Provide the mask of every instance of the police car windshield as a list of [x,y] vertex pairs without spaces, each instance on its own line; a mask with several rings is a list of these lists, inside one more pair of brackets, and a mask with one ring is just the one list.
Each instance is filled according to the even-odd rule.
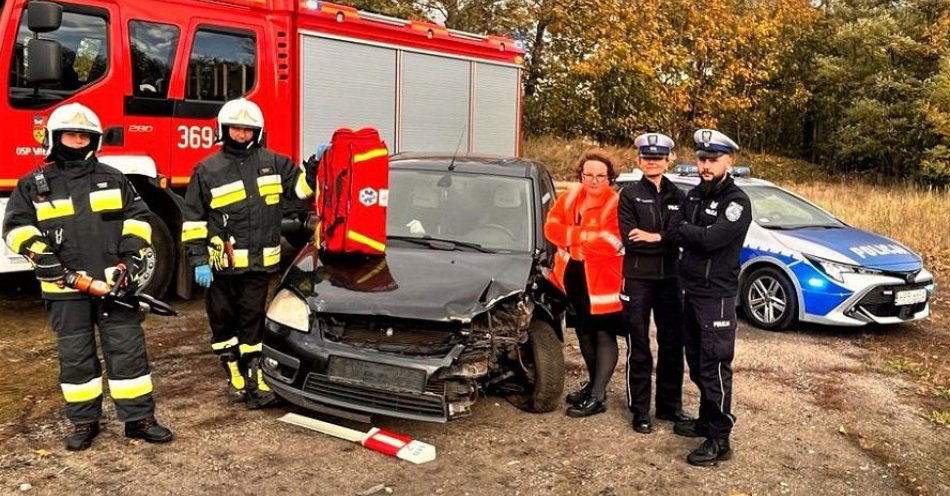
[[842,223],[819,208],[777,187],[767,186],[745,186],[741,188],[747,193],[752,202],[754,219],[762,227],[772,229],[796,229],[812,227],[821,227],[828,228],[845,227]]
[[437,172],[393,169],[390,173],[390,183],[387,218],[387,234],[394,238],[418,238],[460,242],[462,248],[467,242],[492,251],[527,252],[532,245],[532,219],[531,182],[524,178],[493,176],[452,172]]

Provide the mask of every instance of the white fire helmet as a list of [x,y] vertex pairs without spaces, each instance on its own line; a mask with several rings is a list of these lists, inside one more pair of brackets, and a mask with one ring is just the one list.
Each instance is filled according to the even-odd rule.
[[256,103],[244,98],[241,98],[229,101],[224,104],[218,114],[218,136],[219,140],[223,140],[225,133],[225,126],[236,126],[260,130],[256,135],[256,144],[260,144],[264,128],[264,117],[260,108]]
[[44,147],[47,153],[50,153],[53,147],[56,133],[67,131],[83,132],[91,134],[92,142],[96,145],[97,154],[101,149],[103,131],[98,117],[90,108],[78,103],[71,103],[56,108],[50,115],[47,121],[44,142]]

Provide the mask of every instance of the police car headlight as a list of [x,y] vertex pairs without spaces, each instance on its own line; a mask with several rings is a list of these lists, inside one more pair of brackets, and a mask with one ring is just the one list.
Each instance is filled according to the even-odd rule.
[[818,267],[827,275],[832,279],[839,282],[844,282],[844,278],[843,274],[849,273],[868,274],[880,274],[879,270],[870,269],[858,266],[834,262],[816,257],[807,257],[814,265]]
[[284,289],[278,292],[268,307],[267,318],[274,322],[301,332],[309,332],[310,328],[309,323],[310,311],[307,302],[288,289]]

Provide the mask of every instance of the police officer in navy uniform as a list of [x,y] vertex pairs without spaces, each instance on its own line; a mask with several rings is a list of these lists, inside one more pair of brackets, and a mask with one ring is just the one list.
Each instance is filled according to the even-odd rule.
[[67,270],[113,284],[120,269],[135,278],[142,273],[143,254],[151,242],[149,210],[128,179],[119,171],[99,162],[96,155],[101,146],[102,128],[99,119],[91,109],[78,102],[59,106],[52,112],[46,126],[47,164],[19,180],[6,208],[3,227],[5,242],[13,252],[25,256],[33,265],[56,339],[60,370],[59,379],[66,405],[66,417],[75,427],[66,441],[66,449],[72,451],[87,450],[99,433],[102,415],[103,371],[97,355],[95,330],[98,326],[110,392],[115,404],[117,418],[125,424],[125,436],[157,444],[173,441],[173,433],[156,421],[152,382],[140,312],[119,306],[107,307],[103,302],[66,284]]
[[652,310],[657,329],[656,418],[676,422],[688,420],[682,411],[682,389],[684,365],[680,294],[677,281],[676,260],[679,254],[678,246],[662,239],[661,232],[682,222],[681,206],[686,196],[664,174],[671,162],[675,145],[670,137],[657,133],[646,133],[636,138],[635,145],[638,151],[637,165],[644,172],[641,180],[624,187],[620,194],[618,216],[621,233],[625,236],[624,285],[621,296],[628,351],[626,368],[628,406],[632,415],[632,427],[637,432],[645,434],[652,432],[650,412],[653,359],[650,347],[649,324]]
[[711,129],[699,129],[694,134],[695,147],[701,182],[686,195],[683,223],[666,231],[664,238],[683,247],[680,270],[684,309],[684,344],[691,379],[700,390],[699,418],[674,424],[674,433],[688,437],[706,437],[705,442],[688,455],[687,460],[692,465],[713,465],[732,456],[728,438],[736,420],[732,412],[732,369],[736,332],[736,300],[738,291],[739,257],[752,217],[751,205],[748,196],[736,186],[729,172],[735,161],[739,146],[725,134]]

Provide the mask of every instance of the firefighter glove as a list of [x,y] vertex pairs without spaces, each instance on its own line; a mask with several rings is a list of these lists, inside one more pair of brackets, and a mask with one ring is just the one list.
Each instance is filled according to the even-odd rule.
[[213,274],[210,266],[206,264],[195,267],[194,276],[195,276],[195,280],[201,287],[205,288],[209,288],[213,280]]
[[63,280],[66,272],[64,267],[58,257],[53,254],[39,254],[34,258],[30,258],[34,265],[36,278],[41,281],[50,282],[57,282]]

